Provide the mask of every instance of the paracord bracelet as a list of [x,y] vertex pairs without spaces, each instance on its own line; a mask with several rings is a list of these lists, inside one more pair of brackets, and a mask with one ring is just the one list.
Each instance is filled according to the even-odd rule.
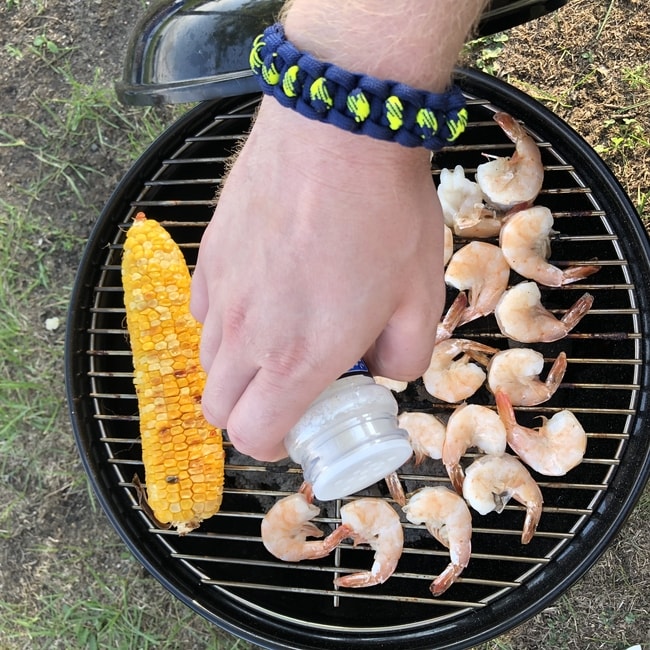
[[283,26],[277,23],[268,28],[254,40],[250,55],[250,68],[258,76],[263,93],[273,96],[284,106],[295,110],[305,117],[334,125],[348,131],[387,141],[393,141],[408,147],[422,146],[431,150],[438,150],[454,142],[465,129],[468,120],[465,99],[457,85],[440,94],[419,90],[402,83],[349,72],[333,64],[320,61],[299,50],[286,39]]

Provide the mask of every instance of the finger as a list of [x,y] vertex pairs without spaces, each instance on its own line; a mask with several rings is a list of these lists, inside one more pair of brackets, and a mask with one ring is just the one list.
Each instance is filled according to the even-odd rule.
[[440,313],[435,305],[428,309],[422,304],[413,306],[396,312],[373,345],[363,357],[373,374],[397,380],[410,381],[418,378],[425,372],[429,365],[435,341],[435,335]]
[[199,355],[201,365],[205,372],[209,374],[212,370],[215,358],[219,352],[222,340],[222,331],[221,322],[213,311],[209,312],[202,328]]
[[190,311],[196,320],[200,322],[204,322],[208,313],[209,305],[209,295],[207,282],[199,262],[196,267],[191,280]]
[[230,440],[239,451],[261,461],[276,461],[287,456],[283,441],[286,435],[304,414],[315,399],[335,378],[313,376],[307,379],[281,377],[272,371],[262,368],[257,373],[244,392],[231,412],[227,427]]
[[208,373],[202,399],[202,408],[205,418],[214,425],[226,429],[232,411],[258,370],[257,366],[246,363],[244,359],[238,358],[231,354],[226,347],[222,346],[214,357]]

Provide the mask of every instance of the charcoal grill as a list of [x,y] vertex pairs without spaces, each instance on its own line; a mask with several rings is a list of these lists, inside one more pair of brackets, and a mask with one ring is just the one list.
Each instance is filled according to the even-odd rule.
[[[224,174],[227,159],[245,137],[260,97],[243,78],[236,78],[219,99],[201,103],[163,133],[119,183],[100,216],[85,249],[71,299],[66,342],[66,380],[73,430],[86,472],[106,514],[132,553],[170,592],[209,621],[238,636],[266,648],[468,648],[507,631],[548,606],[591,567],[618,532],[642,492],[650,473],[648,402],[650,248],[644,229],[621,186],[587,143],[554,114],[515,88],[477,71],[459,70],[456,77],[468,100],[469,125],[459,144],[434,156],[431,175],[437,184],[440,169],[462,164],[471,178],[484,153],[507,155],[513,147],[491,118],[497,110],[515,115],[541,146],[546,178],[538,202],[551,208],[559,234],[552,241],[552,261],[560,266],[600,261],[601,271],[574,286],[542,290],[543,302],[559,316],[586,290],[596,296],[592,310],[563,341],[535,346],[550,364],[561,349],[568,354],[568,370],[556,395],[542,406],[516,409],[519,420],[533,427],[538,416],[573,409],[589,435],[585,461],[562,478],[536,476],[546,501],[538,531],[529,545],[519,543],[525,513],[516,503],[500,514],[474,515],[473,553],[470,564],[456,583],[439,598],[430,597],[429,584],[448,564],[448,554],[423,528],[404,521],[405,550],[393,578],[383,585],[364,590],[334,590],[333,577],[349,571],[371,567],[372,551],[346,543],[324,560],[287,564],[268,555],[260,540],[260,520],[277,499],[297,490],[303,478],[299,467],[289,462],[265,465],[238,454],[228,443],[224,498],[222,511],[185,537],[158,528],[139,504],[133,476],[143,477],[131,354],[125,329],[120,264],[125,232],[137,210],[164,223],[194,268],[200,238],[212,214],[214,196]],[[417,467],[407,463],[399,472],[407,493],[423,486],[450,484],[439,462],[428,461]],[[418,381],[396,396],[403,410],[419,410],[447,417],[453,407],[429,397]],[[490,315],[461,327],[461,335],[502,349],[509,345]],[[317,522],[325,530],[337,526],[342,501],[325,502]],[[170,83],[159,96],[149,93],[146,102],[172,99],[178,85]],[[470,401],[494,407],[492,396],[483,388]],[[379,483],[361,494],[389,499],[385,486]],[[470,452],[461,461],[466,465],[476,456]],[[512,272],[511,283],[521,280]],[[133,88],[124,86],[125,98]]]

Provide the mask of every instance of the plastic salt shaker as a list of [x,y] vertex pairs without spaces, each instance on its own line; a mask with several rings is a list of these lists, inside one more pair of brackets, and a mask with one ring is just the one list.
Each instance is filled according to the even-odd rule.
[[322,501],[338,499],[351,495],[383,479],[406,462],[412,454],[407,432],[399,428],[397,418],[398,405],[391,391],[375,382],[363,361],[359,362],[325,390],[311,405],[306,413],[285,437],[284,444],[291,458],[302,466],[305,480],[311,484],[315,497]]

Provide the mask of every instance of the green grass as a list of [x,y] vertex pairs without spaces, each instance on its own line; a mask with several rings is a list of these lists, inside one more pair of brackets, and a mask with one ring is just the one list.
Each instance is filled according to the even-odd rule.
[[499,32],[499,33],[475,39],[467,43],[464,47],[461,56],[466,57],[472,60],[472,65],[485,73],[494,75],[498,73],[502,65],[502,56],[509,39],[507,32]]
[[36,304],[47,305],[52,297],[48,292],[52,283],[43,263],[44,253],[38,242],[38,236],[27,214],[19,207],[0,202],[0,240],[5,243],[0,254],[0,404],[0,465],[4,475],[26,474],[31,481],[38,481],[38,476],[28,469],[37,466],[32,455],[35,451],[24,444],[25,440],[35,438],[37,431],[46,434],[51,431],[53,422],[60,410],[60,400],[45,388],[57,379],[57,354],[43,356],[40,352],[47,337],[44,326],[31,322],[30,314]]
[[[117,573],[91,572],[88,589],[83,585],[58,585],[37,597],[36,602],[9,603],[0,601],[0,619],[13,622],[11,635],[3,637],[3,643],[14,643],[15,647],[75,650],[114,648],[121,650],[175,650],[179,648],[197,648],[208,650],[242,650],[251,647],[242,641],[228,636],[211,626],[178,601],[170,600],[163,608],[164,619],[160,620],[161,608],[156,598],[160,596],[155,584],[138,576],[135,561],[125,557]],[[51,561],[56,562],[60,550],[51,546],[40,551],[51,555]],[[68,549],[65,553],[77,555],[77,549]],[[137,593],[133,588],[134,583],[143,590]]]
[[[26,173],[12,179],[0,198],[0,361],[0,584],[0,648],[58,648],[86,650],[90,648],[146,649],[201,648],[228,650],[244,647],[242,643],[222,633],[172,597],[139,566],[116,539],[90,491],[69,428],[62,377],[65,319],[76,265],[89,228],[102,207],[92,186],[107,182],[104,171],[88,163],[87,148],[92,147],[125,172],[137,157],[187,106],[175,110],[120,107],[112,87],[98,68],[86,82],[76,78],[70,60],[74,48],[64,48],[45,30],[32,40],[14,37],[4,51],[12,60],[31,65],[57,80],[58,95],[35,94],[36,111],[21,115],[6,103],[0,109],[0,152],[16,154]],[[9,12],[29,3],[34,16],[46,11],[47,2],[12,1],[4,6]],[[52,331],[45,328],[46,318],[57,317],[61,325]],[[50,520],[53,512],[63,520]]]
[[[650,150],[650,124],[647,118],[650,107],[650,64],[642,63],[633,67],[622,67],[620,71],[623,89],[638,98],[627,105],[612,107],[612,116],[603,121],[603,137],[592,146],[594,150],[615,166],[614,170],[621,178],[626,176],[626,165],[630,159],[638,160],[641,151],[642,159]],[[588,50],[581,52],[581,58],[587,63],[586,70],[574,79],[572,83],[553,93],[546,88],[521,78],[516,73],[508,76],[508,80],[529,95],[555,112],[561,113],[575,108],[580,89],[587,88],[594,83],[600,71],[593,51]],[[508,33],[499,33],[471,41],[464,47],[463,59],[487,74],[498,75],[507,59]],[[629,194],[645,226],[650,227],[650,190],[646,183],[632,188]],[[596,45],[609,19],[614,4],[612,0],[608,5],[593,41]]]
[[[645,152],[646,161],[650,146],[650,123],[647,118],[650,107],[650,64],[645,63],[631,68],[625,67],[621,69],[621,77],[624,83],[637,99],[628,105],[617,107],[615,115],[604,121],[605,137],[603,141],[594,145],[594,150],[607,158],[619,160],[623,175],[627,164],[638,164],[639,152]],[[650,227],[650,189],[646,183],[640,184],[630,190],[630,198],[635,202],[635,206],[646,228]]]

